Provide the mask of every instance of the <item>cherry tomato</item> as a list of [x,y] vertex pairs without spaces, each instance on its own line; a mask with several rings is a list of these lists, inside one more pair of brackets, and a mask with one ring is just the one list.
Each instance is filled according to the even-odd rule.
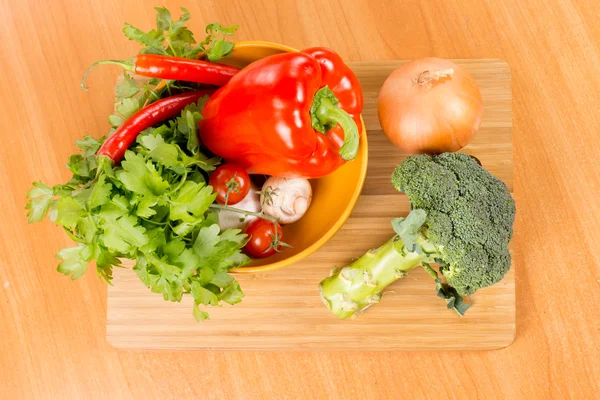
[[280,251],[282,247],[290,247],[283,242],[283,231],[281,227],[278,223],[260,218],[257,219],[252,221],[245,227],[244,232],[249,236],[249,240],[244,249],[251,256],[261,258],[267,257],[274,254],[275,252]]
[[234,205],[244,199],[250,190],[251,182],[250,177],[244,169],[238,166],[231,164],[225,164],[216,168],[209,178],[209,185],[213,187],[213,190],[217,195],[216,201],[220,204]]

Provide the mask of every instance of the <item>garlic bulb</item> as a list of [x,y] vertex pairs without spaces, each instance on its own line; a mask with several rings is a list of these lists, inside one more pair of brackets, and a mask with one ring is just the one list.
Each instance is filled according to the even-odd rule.
[[293,178],[271,177],[264,183],[260,198],[263,213],[278,218],[280,224],[289,224],[297,221],[307,212],[312,200],[312,190],[309,180],[302,178]]
[[[242,229],[249,222],[257,218],[256,216],[247,216],[228,210],[219,210],[218,215],[219,225],[222,231],[229,229]],[[252,212],[260,212],[261,208],[260,197],[257,190],[258,188],[253,184],[252,184],[248,193],[244,199],[232,206],[234,208]]]

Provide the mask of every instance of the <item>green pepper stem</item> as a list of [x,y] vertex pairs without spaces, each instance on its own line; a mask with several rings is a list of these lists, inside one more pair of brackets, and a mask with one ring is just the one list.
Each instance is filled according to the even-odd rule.
[[87,76],[90,72],[94,68],[99,65],[103,65],[107,64],[114,65],[118,65],[122,67],[129,72],[134,73],[135,71],[135,67],[131,61],[113,60],[103,60],[94,63],[86,70],[83,76],[82,80],[80,84],[81,88],[87,91],[89,88],[85,85],[85,81]]
[[313,128],[324,134],[330,129],[338,124],[341,126],[344,132],[344,143],[339,151],[341,158],[346,161],[353,160],[358,155],[359,139],[359,134],[357,125],[350,115],[344,110],[338,107],[338,100],[328,87],[326,86],[317,91],[311,110],[311,114],[313,121]]

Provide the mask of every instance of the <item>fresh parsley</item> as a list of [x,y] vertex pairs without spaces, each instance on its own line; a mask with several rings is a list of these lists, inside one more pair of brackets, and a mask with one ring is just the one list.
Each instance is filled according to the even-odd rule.
[[[211,61],[217,61],[231,54],[235,43],[228,40],[237,30],[237,25],[227,27],[217,23],[207,24],[205,37],[201,42],[197,43],[194,34],[185,26],[190,18],[189,10],[181,7],[181,15],[176,21],[169,10],[163,7],[156,7],[156,28],[146,31],[126,23],[122,31],[128,39],[138,42],[142,45],[140,53],[165,55],[192,59],[196,59],[202,56]],[[116,112],[109,116],[109,123],[115,129],[121,125],[126,118],[145,106],[176,91],[182,91],[197,90],[197,85],[191,83],[167,80],[152,79],[144,81],[136,81],[130,72],[124,71],[122,80],[118,84],[116,90],[115,108]],[[194,135],[190,135],[190,140],[198,142]],[[123,63],[132,65],[133,59]],[[181,116],[190,121],[190,116]]]
[[[208,318],[208,313],[199,307],[218,305],[223,302],[236,305],[244,296],[239,285],[228,272],[231,268],[245,265],[250,259],[240,251],[248,239],[240,230],[221,230],[211,206],[216,198],[212,188],[206,184],[208,175],[219,162],[219,158],[212,158],[202,153],[197,138],[196,127],[201,117],[201,110],[206,98],[184,109],[179,117],[142,132],[119,165],[113,166],[104,159],[97,159],[95,155],[103,140],[96,140],[88,136],[76,143],[82,153],[70,157],[68,167],[74,176],[65,184],[50,186],[40,182],[34,183],[28,195],[28,216],[31,223],[40,221],[47,216],[61,226],[77,244],[73,247],[60,250],[56,256],[59,260],[58,271],[75,279],[84,274],[90,263],[95,261],[98,275],[110,284],[113,267],[121,265],[120,259],[135,259],[134,271],[143,283],[153,292],[160,294],[168,301],[180,301],[186,293],[194,298],[193,316],[199,321]],[[164,14],[160,23],[166,24],[168,20]]]
[[[73,176],[67,183],[52,186],[36,181],[28,194],[27,212],[30,223],[39,222],[47,216],[61,227],[77,245],[58,251],[58,271],[75,279],[83,275],[91,262],[95,262],[98,276],[107,283],[111,283],[113,267],[121,266],[121,259],[136,260],[134,271],[149,289],[170,301],[180,301],[185,293],[194,298],[193,316],[199,321],[209,317],[199,306],[217,306],[222,302],[234,304],[244,298],[240,286],[227,272],[232,268],[244,265],[251,260],[241,252],[247,237],[238,230],[221,230],[217,222],[216,211],[210,208],[216,197],[211,187],[207,185],[208,174],[220,163],[219,159],[202,153],[196,130],[206,97],[185,108],[179,116],[142,132],[126,153],[123,161],[114,167],[107,158],[97,158],[96,154],[106,137],[98,140],[88,136],[77,142],[80,152],[71,156],[67,165]],[[216,61],[230,54],[234,45],[228,39],[236,31],[237,26],[225,27],[217,23],[206,26],[206,37],[197,44],[192,32],[185,26],[191,17],[185,7],[176,21],[167,8],[156,8],[156,28],[145,31],[126,23],[123,31],[126,37],[142,44],[141,52],[195,59],[202,56],[211,61]],[[115,91],[115,113],[109,116],[110,134],[129,117],[147,105],[173,93],[199,89],[194,83],[154,79],[138,81],[129,72],[125,72]],[[132,65],[132,59],[120,63],[125,66]]]

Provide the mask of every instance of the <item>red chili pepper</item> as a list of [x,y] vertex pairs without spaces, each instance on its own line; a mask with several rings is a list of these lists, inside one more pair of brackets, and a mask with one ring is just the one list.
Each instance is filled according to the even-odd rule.
[[228,84],[218,90],[207,102],[203,110],[203,119],[200,123],[200,134],[203,142],[211,151],[232,163],[242,166],[250,173],[289,177],[294,176],[317,178],[330,173],[357,155],[361,126],[360,115],[363,105],[363,98],[360,85],[355,75],[344,63],[338,54],[327,48],[312,48],[300,52],[275,55],[254,62],[236,74]]
[[98,151],[97,156],[106,155],[116,163],[120,162],[128,148],[142,131],[158,123],[176,116],[188,105],[196,102],[203,96],[212,94],[215,91],[208,90],[204,91],[189,92],[168,97],[157,101],[143,108],[124,121],[107,139]]
[[225,85],[239,70],[237,67],[205,61],[152,54],[138,54],[133,64],[129,61],[109,60],[98,61],[91,66],[85,73],[81,83],[81,87],[87,90],[85,84],[85,80],[89,72],[97,65],[110,64],[120,65],[128,71],[142,76],[173,80],[179,80],[219,86]]

